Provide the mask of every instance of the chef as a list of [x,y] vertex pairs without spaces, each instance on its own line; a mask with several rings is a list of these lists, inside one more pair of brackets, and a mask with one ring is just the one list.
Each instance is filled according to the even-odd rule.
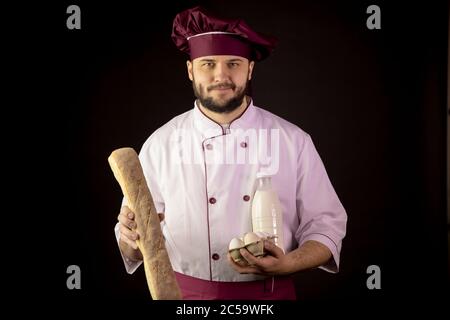
[[[139,155],[149,188],[159,214],[166,247],[184,299],[296,299],[295,289],[291,275],[300,271],[318,267],[332,273],[338,272],[341,246],[346,230],[347,215],[331,183],[310,135],[295,125],[255,105],[248,93],[248,86],[253,74],[255,63],[268,57],[275,47],[275,38],[255,32],[244,21],[218,18],[198,6],[180,13],[174,18],[172,38],[179,50],[188,54],[187,75],[191,81],[196,98],[191,109],[177,116],[155,131],[144,144]],[[251,207],[256,188],[256,174],[264,171],[272,177],[272,185],[278,196],[282,207],[284,243],[282,248],[265,241],[266,256],[257,258],[245,249],[241,249],[242,256],[248,261],[247,265],[235,263],[227,252],[230,240],[252,230]],[[115,232],[127,273],[133,273],[143,262],[135,241],[140,236],[135,230],[134,214],[123,202]]]

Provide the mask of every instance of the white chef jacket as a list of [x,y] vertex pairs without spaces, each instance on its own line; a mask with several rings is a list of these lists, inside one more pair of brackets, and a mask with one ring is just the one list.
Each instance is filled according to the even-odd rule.
[[[227,129],[207,117],[195,103],[194,108],[176,117],[155,131],[142,146],[139,156],[157,211],[166,215],[161,225],[165,243],[174,271],[190,276],[211,281],[245,281],[261,279],[260,275],[240,274],[233,269],[227,260],[228,245],[231,239],[252,231],[251,214],[251,202],[256,189],[256,172],[266,171],[272,174],[272,185],[279,197],[283,213],[284,252],[291,251],[309,240],[316,240],[328,247],[333,255],[332,262],[320,267],[330,272],[337,272],[342,240],[345,235],[347,215],[327,175],[326,171],[309,135],[295,125],[255,105],[251,102],[241,116],[230,123]],[[133,273],[142,262],[131,262],[123,256],[127,273]],[[115,230],[117,241],[119,241],[119,229],[117,224]],[[258,158],[255,162],[255,152]]]

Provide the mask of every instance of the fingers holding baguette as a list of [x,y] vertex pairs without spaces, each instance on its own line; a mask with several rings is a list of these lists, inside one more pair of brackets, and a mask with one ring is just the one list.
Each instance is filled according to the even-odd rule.
[[[136,241],[140,237],[136,229],[137,225],[135,221],[135,215],[127,206],[123,206],[118,217],[119,225],[120,239],[133,249],[137,251],[138,247]],[[164,213],[159,213],[158,215],[160,222],[164,220]]]

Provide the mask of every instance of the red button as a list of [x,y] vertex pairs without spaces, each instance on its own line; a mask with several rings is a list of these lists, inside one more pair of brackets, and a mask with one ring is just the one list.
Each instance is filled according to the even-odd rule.
[[219,260],[220,258],[219,254],[215,253],[212,255],[212,259],[215,260]]
[[208,150],[212,150],[213,149],[213,145],[211,144],[207,144],[206,147]]
[[212,196],[209,200],[209,201],[211,204],[215,204],[216,203],[216,199],[213,197]]
[[247,147],[247,143],[245,142],[241,142],[240,145],[242,148],[246,148]]
[[243,198],[244,201],[249,201],[250,200],[250,196],[249,195],[245,195]]

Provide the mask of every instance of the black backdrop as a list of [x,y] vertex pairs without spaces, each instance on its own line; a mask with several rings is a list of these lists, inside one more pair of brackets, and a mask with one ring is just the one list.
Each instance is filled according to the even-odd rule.
[[[30,185],[33,228],[38,232],[40,249],[33,249],[46,272],[40,278],[56,297],[71,301],[107,299],[147,300],[149,296],[142,267],[132,276],[126,275],[116,244],[113,231],[121,200],[120,190],[107,164],[107,156],[117,147],[130,146],[138,150],[150,133],[175,116],[193,107],[193,93],[185,68],[185,56],[177,51],[170,38],[172,20],[177,12],[197,4],[233,17],[241,17],[257,30],[277,36],[280,41],[275,53],[267,60],[256,65],[253,83],[253,97],[256,104],[296,124],[311,135],[324,162],[331,180],[349,215],[347,235],[343,243],[340,274],[334,275],[316,269],[295,275],[299,298],[305,300],[333,299],[374,299],[386,297],[432,297],[448,285],[445,146],[448,8],[444,1],[395,4],[384,2],[353,1],[349,2],[277,1],[166,1],[155,5],[126,2],[116,3],[62,2],[46,8],[42,29],[34,30],[38,36],[29,42],[34,54],[33,90],[21,93],[26,96],[36,93],[36,101],[23,109],[33,143],[25,145],[25,151],[34,155],[32,173],[46,172]],[[82,272],[82,290],[66,289],[66,267],[79,264]],[[81,9],[81,30],[67,30],[66,25],[66,7],[77,3]],[[381,30],[368,30],[366,8],[373,3],[381,7]],[[366,268],[373,264],[381,267],[381,290],[368,290]]]

